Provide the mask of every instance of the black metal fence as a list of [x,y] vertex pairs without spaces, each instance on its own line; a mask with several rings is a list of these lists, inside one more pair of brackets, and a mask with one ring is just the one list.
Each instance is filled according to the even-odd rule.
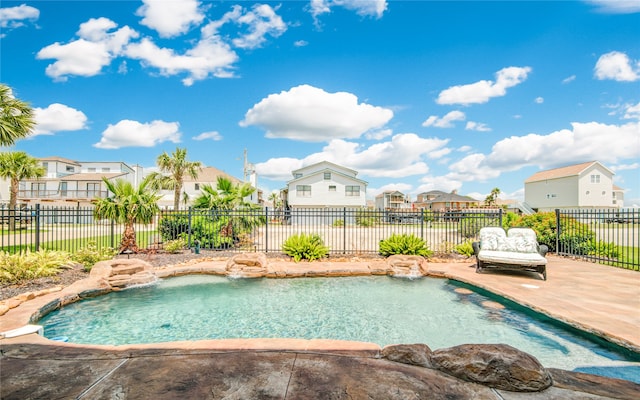
[[556,242],[556,253],[560,255],[572,256],[604,264],[616,266],[634,270],[640,270],[640,209],[603,210],[599,209],[571,209],[566,210],[556,210],[556,220],[557,232],[555,236]]
[[[454,246],[474,238],[481,227],[500,224],[502,220],[502,210],[485,210],[457,212],[401,211],[396,212],[358,208],[284,209],[265,208],[256,210],[224,211],[191,209],[174,211],[162,210],[150,225],[135,225],[138,247],[142,249],[159,249],[172,240],[183,239],[188,248],[194,249],[196,245],[201,249],[216,251],[245,251],[282,252],[282,243],[293,234],[312,233],[320,235],[332,254],[353,254],[378,253],[380,241],[394,234],[412,234],[426,240],[428,247],[436,252],[451,252]],[[98,247],[108,246],[118,248],[124,226],[105,220],[96,220],[93,216],[93,208],[66,208],[37,206],[16,210],[0,209],[0,218],[3,223],[0,229],[0,250],[14,253],[28,249],[33,250],[44,248],[55,250],[74,251],[85,246],[90,242],[95,242]],[[14,221],[15,227],[10,228],[9,219]]]
[[[292,234],[313,233],[320,235],[332,255],[378,253],[379,242],[394,234],[412,234],[425,240],[430,249],[438,253],[450,253],[456,245],[476,239],[480,227],[502,225],[503,210],[475,210],[436,212],[423,210],[389,211],[359,208],[283,209],[264,208],[250,211],[224,211],[191,209],[174,211],[161,211],[150,225],[135,225],[138,247],[143,250],[158,250],[172,240],[181,239],[187,248],[215,251],[239,251],[282,252],[282,245]],[[93,242],[99,247],[119,247],[123,226],[107,220],[95,220],[92,208],[76,207],[47,207],[37,206],[15,210],[0,208],[0,250],[11,253],[42,248],[73,252]],[[556,210],[552,238],[546,238],[554,252],[560,255],[573,256],[630,269],[640,270],[640,210],[581,210]]]

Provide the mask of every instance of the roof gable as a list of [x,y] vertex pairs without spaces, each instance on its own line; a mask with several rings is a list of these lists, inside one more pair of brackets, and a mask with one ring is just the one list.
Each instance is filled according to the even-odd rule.
[[558,168],[540,171],[534,174],[525,180],[525,183],[529,183],[553,179],[563,178],[573,176],[578,176],[587,169],[595,165],[614,175],[613,172],[597,161],[588,162],[572,165]]
[[353,177],[357,176],[357,171],[335,164],[328,161],[322,161],[317,163],[306,166],[292,171],[293,176],[302,173],[304,177],[304,171],[312,171],[329,170],[343,173],[345,175],[350,175]]

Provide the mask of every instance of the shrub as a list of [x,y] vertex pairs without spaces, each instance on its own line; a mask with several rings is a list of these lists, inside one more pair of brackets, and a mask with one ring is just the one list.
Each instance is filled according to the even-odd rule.
[[336,221],[335,219],[332,225],[334,227],[343,227],[345,223],[344,224],[344,220],[340,219],[337,219]]
[[608,258],[618,258],[620,255],[620,250],[618,246],[611,242],[597,241],[591,241],[591,248],[589,252],[589,255]]
[[480,229],[486,226],[494,226],[498,225],[498,220],[494,218],[487,218],[482,214],[469,214],[460,220],[458,228],[458,231],[463,237],[468,238],[476,237],[479,233]]
[[182,238],[178,238],[178,239],[171,240],[165,243],[164,246],[164,250],[169,253],[175,254],[181,252],[187,245],[186,241]]
[[42,249],[36,252],[28,251],[14,254],[10,254],[5,252],[0,252],[0,283],[5,284],[21,283],[27,280],[43,277],[56,275],[60,270],[71,262],[70,254],[60,251],[44,250]]
[[306,234],[302,233],[300,234],[296,234],[289,236],[283,244],[282,249],[284,253],[292,257],[296,263],[297,262],[303,259],[311,261],[322,258],[328,254],[329,248],[325,246],[321,237],[317,234]]
[[163,241],[167,241],[174,240],[180,237],[184,233],[188,232],[189,227],[189,223],[188,218],[184,216],[179,216],[169,215],[160,219],[158,225],[158,231],[162,237]]
[[555,212],[547,212],[545,213],[538,213],[530,215],[524,215],[512,221],[508,227],[528,227],[532,229],[536,232],[538,243],[547,245],[550,251],[556,251],[556,230],[557,232]]
[[430,256],[432,252],[427,246],[424,240],[412,234],[411,235],[405,234],[394,234],[386,239],[380,241],[380,246],[379,253],[384,256],[388,256],[397,254],[410,255],[418,255],[426,257]]
[[462,243],[455,246],[454,251],[459,254],[463,255],[467,257],[470,257],[474,255],[474,249],[473,251],[472,241],[466,241]]
[[100,261],[112,259],[117,254],[117,250],[110,247],[106,247],[98,248],[95,241],[89,241],[86,246],[78,250],[70,256],[72,260],[83,265],[86,272],[90,271],[94,264]]
[[356,225],[364,227],[368,227],[376,225],[378,222],[378,215],[376,211],[365,209],[361,209],[356,211]]

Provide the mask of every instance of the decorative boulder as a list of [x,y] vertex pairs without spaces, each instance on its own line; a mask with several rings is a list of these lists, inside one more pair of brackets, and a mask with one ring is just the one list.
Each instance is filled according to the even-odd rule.
[[235,255],[228,260],[226,266],[226,272],[228,276],[240,278],[251,278],[264,277],[267,273],[267,256],[263,253],[243,253]]
[[385,346],[382,350],[382,356],[391,361],[428,368],[432,368],[430,358],[432,351],[426,344],[399,344],[397,345],[391,345]]
[[551,386],[553,382],[550,374],[539,362],[536,358],[511,346],[503,344],[466,344],[449,348],[436,350],[431,355],[431,361],[434,368],[463,380],[477,383],[497,389],[519,392],[534,392],[541,391]]
[[145,284],[153,282],[158,279],[153,272],[151,264],[139,259],[114,259],[96,263],[91,270],[90,275],[92,279],[106,281],[112,289],[117,290],[128,286]]

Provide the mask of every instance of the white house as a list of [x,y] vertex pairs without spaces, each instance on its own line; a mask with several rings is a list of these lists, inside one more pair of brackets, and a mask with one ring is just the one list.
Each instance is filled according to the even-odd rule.
[[380,210],[407,210],[412,208],[411,202],[409,196],[399,191],[385,191],[379,194],[375,198],[375,209]]
[[[41,204],[62,206],[77,205],[84,206],[91,205],[91,201],[96,197],[107,197],[107,190],[102,178],[105,177],[110,180],[123,179],[137,185],[142,176],[142,168],[138,166],[130,166],[123,162],[89,162],[77,161],[59,157],[36,158],[46,171],[45,176],[41,178],[24,180],[19,183],[18,204]],[[8,181],[2,184],[3,188],[1,192],[3,201],[8,201],[8,188],[5,200],[5,187],[9,185]]]
[[366,203],[366,192],[367,182],[357,178],[357,171],[324,161],[292,171],[293,179],[287,182],[287,205],[291,208],[321,208],[352,207],[364,207]]
[[[191,202],[202,194],[202,186],[209,185],[216,190],[218,177],[223,177],[228,179],[234,184],[242,184],[243,181],[225,172],[214,167],[203,167],[198,170],[198,174],[196,178],[192,178],[186,174],[183,180],[182,192],[187,194],[188,202]],[[163,190],[159,193],[163,196],[158,203],[161,208],[173,208],[174,190]],[[262,204],[262,190],[256,189],[252,195],[245,199],[245,201],[256,204]],[[249,176],[251,186],[255,187],[254,183],[257,179],[253,174]]]
[[613,184],[613,172],[596,160],[579,164],[537,172],[525,180],[525,203],[537,211],[551,211],[557,208],[622,208],[624,201],[623,190]]

